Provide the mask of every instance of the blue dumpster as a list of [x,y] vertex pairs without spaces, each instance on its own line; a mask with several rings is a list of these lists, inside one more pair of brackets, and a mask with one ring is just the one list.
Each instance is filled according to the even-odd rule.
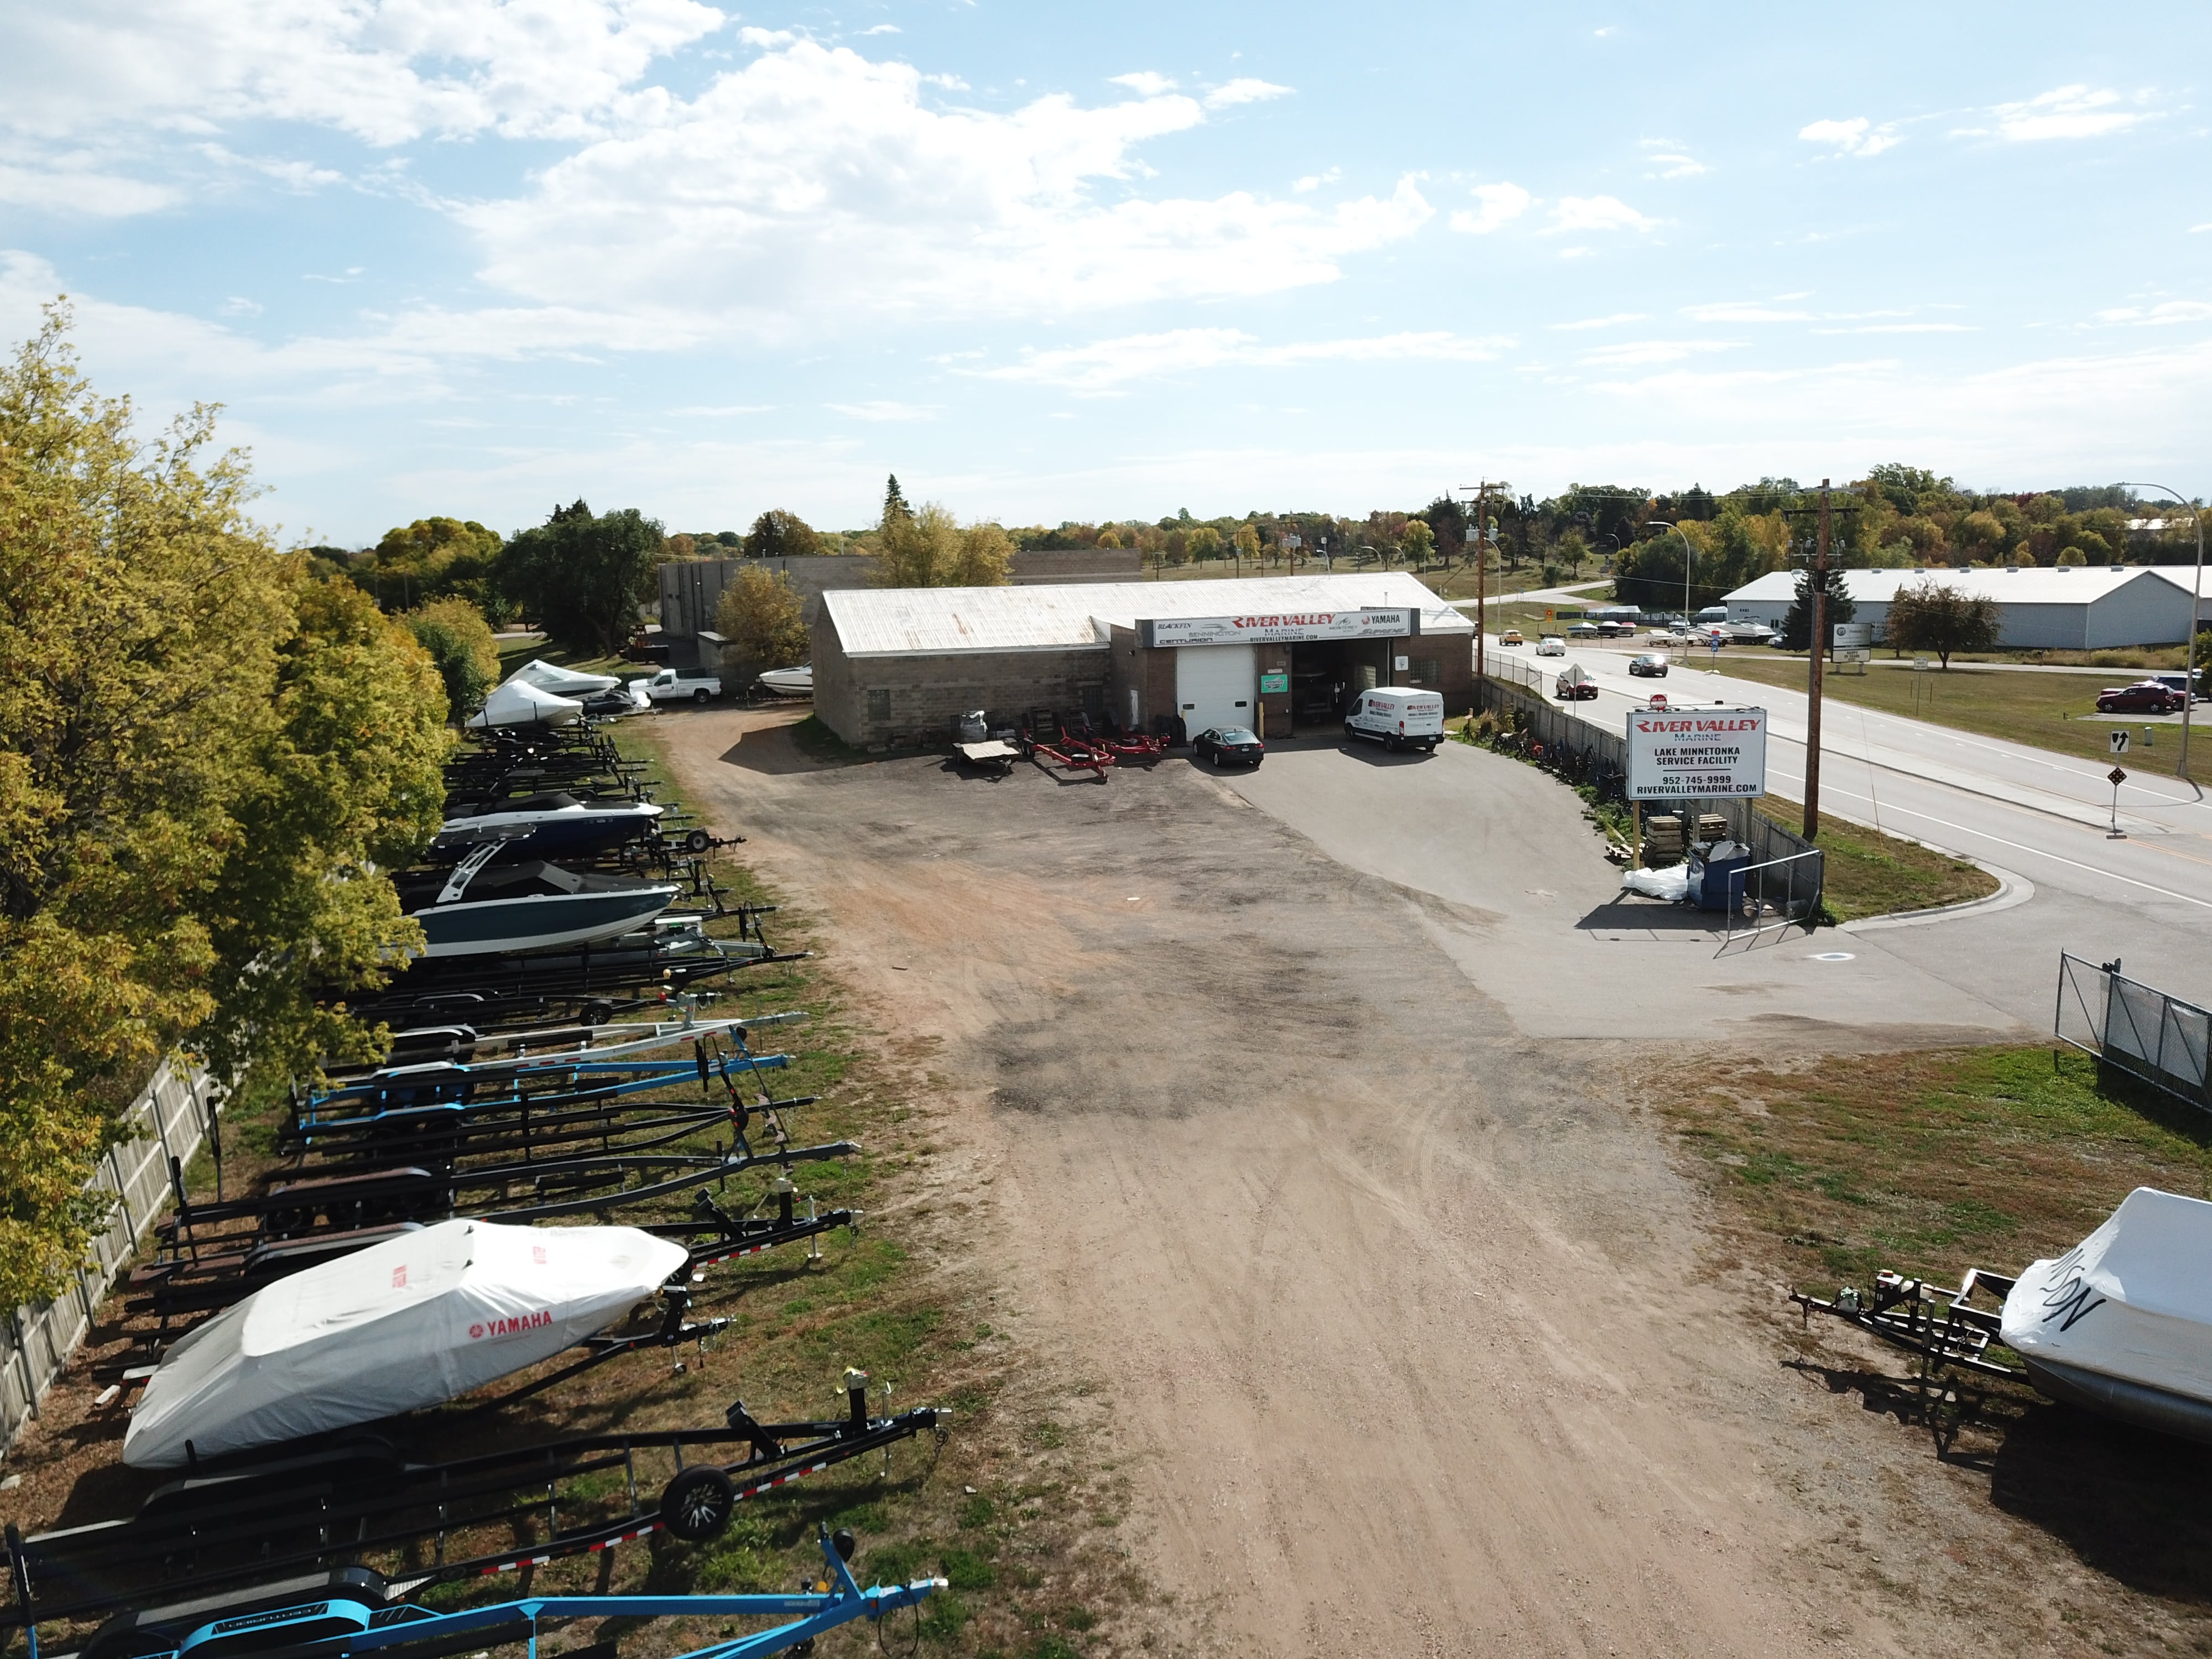
[[1741,909],[1744,896],[1745,873],[1752,861],[1750,848],[1741,844],[1725,841],[1713,843],[1700,854],[1692,849],[1690,893],[1698,908],[1712,911]]

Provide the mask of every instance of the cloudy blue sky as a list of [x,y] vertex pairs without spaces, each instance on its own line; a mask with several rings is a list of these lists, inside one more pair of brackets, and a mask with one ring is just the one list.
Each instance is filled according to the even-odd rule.
[[892,469],[914,495],[1011,522],[1301,507],[1358,514],[1492,477],[1544,494],[1573,481],[1722,487],[1771,472],[1813,478],[1904,459],[1992,489],[2144,477],[2212,493],[2212,116],[2192,78],[2212,57],[2212,10],[2200,5],[1776,5],[1092,6],[879,0],[738,12],[690,0],[78,0],[0,13],[0,322],[19,339],[52,295],[71,295],[88,368],[150,413],[216,399],[272,490],[264,509],[291,533],[354,544],[432,512],[517,527],[566,498],[644,507],[677,528],[739,528],[771,505],[839,528],[866,522]]

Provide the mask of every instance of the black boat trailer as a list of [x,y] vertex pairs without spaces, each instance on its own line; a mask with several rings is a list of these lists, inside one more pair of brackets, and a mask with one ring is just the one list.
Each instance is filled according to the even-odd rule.
[[[757,1153],[743,1144],[726,1154],[669,1154],[653,1158],[589,1156],[457,1175],[416,1170],[392,1178],[384,1200],[394,1206],[410,1202],[423,1214],[361,1227],[304,1231],[295,1236],[230,1235],[210,1243],[204,1255],[188,1237],[168,1253],[131,1271],[125,1314],[158,1321],[157,1340],[179,1324],[188,1326],[277,1279],[454,1214],[509,1224],[571,1215],[602,1215],[724,1182],[750,1170],[774,1166],[786,1182],[791,1165],[848,1157],[860,1150],[855,1143],[842,1140],[801,1148],[783,1145]],[[746,1231],[733,1223],[697,1219],[659,1224],[677,1230],[671,1237],[718,1232],[724,1243],[743,1238]],[[501,1208],[495,1197],[469,1204],[463,1195],[470,1187],[512,1197],[514,1186],[530,1185],[529,1201]],[[813,1236],[800,1230],[759,1248]],[[826,1219],[813,1232],[841,1224]]]
[[[847,1414],[828,1420],[761,1423],[738,1401],[726,1413],[726,1427],[574,1437],[448,1462],[414,1462],[373,1431],[323,1435],[313,1449],[200,1465],[151,1492],[131,1517],[22,1537],[11,1522],[5,1532],[15,1605],[0,1611],[0,1627],[82,1620],[129,1607],[150,1597],[206,1596],[289,1576],[386,1561],[399,1593],[517,1570],[527,1576],[549,1561],[603,1552],[664,1529],[684,1544],[708,1540],[725,1529],[737,1504],[836,1466],[930,1431],[941,1445],[950,1413],[927,1407],[874,1419],[868,1414],[866,1373],[846,1372]],[[673,1471],[653,1491],[661,1462]]]
[[[2016,1282],[2014,1277],[1978,1268],[1968,1270],[1958,1289],[1948,1289],[1882,1269],[1870,1291],[1844,1285],[1832,1300],[1792,1290],[1788,1296],[1808,1323],[1814,1311],[1846,1322],[1917,1357],[1911,1382],[1920,1419],[1932,1430],[1939,1453],[1948,1450],[1961,1426],[1978,1413],[1983,1399],[1954,1373],[2033,1386],[2027,1370],[2002,1341],[2001,1306]],[[1985,1291],[1996,1298],[1996,1308],[1973,1305],[1974,1297]]]

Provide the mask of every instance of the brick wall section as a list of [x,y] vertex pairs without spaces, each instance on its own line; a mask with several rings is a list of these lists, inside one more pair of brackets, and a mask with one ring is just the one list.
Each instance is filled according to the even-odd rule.
[[[844,741],[857,747],[942,745],[951,740],[953,719],[963,713],[982,708],[994,727],[1017,726],[1031,710],[1049,709],[1069,716],[1087,708],[1096,715],[1109,712],[1109,651],[1103,647],[1028,652],[848,658],[825,617],[814,626],[814,714]],[[888,694],[888,710],[871,708],[870,692]]]

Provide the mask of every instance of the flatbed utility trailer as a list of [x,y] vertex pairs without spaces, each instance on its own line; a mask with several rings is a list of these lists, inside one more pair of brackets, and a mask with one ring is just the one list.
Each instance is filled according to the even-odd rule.
[[955,748],[963,763],[1000,776],[1009,775],[1016,762],[1022,757],[1022,750],[1001,739],[993,738],[981,741],[957,743]]
[[392,1573],[403,1594],[605,1551],[663,1530],[685,1544],[711,1540],[726,1528],[738,1503],[928,1431],[942,1443],[950,1413],[929,1406],[882,1418],[869,1416],[866,1372],[846,1372],[847,1413],[831,1419],[763,1424],[738,1401],[726,1411],[726,1427],[573,1437],[447,1462],[410,1462],[392,1441],[363,1431],[325,1436],[276,1455],[198,1465],[151,1492],[131,1517],[21,1537],[7,1528],[16,1604],[0,1610],[0,1628],[101,1617],[150,1600],[209,1596],[282,1577],[365,1565]]
[[[895,1610],[915,1606],[947,1581],[931,1577],[894,1587],[860,1588],[848,1565],[856,1546],[852,1533],[817,1528],[828,1571],[794,1594],[529,1596],[462,1609],[434,1609],[406,1601],[420,1581],[394,1583],[374,1570],[356,1565],[241,1587],[228,1595],[136,1602],[109,1617],[73,1659],[213,1659],[248,1651],[288,1659],[448,1659],[448,1656],[523,1646],[536,1659],[542,1625],[596,1618],[613,1623],[671,1616],[704,1619],[771,1618],[785,1621],[742,1637],[724,1638],[680,1659],[748,1659],[782,1652],[811,1653],[817,1638],[859,1617],[878,1622]],[[31,1659],[39,1659],[45,1634],[32,1614],[21,1540],[11,1523],[5,1535],[18,1601],[16,1619],[27,1633]],[[574,1659],[617,1659],[615,1641],[606,1638],[566,1650]]]

